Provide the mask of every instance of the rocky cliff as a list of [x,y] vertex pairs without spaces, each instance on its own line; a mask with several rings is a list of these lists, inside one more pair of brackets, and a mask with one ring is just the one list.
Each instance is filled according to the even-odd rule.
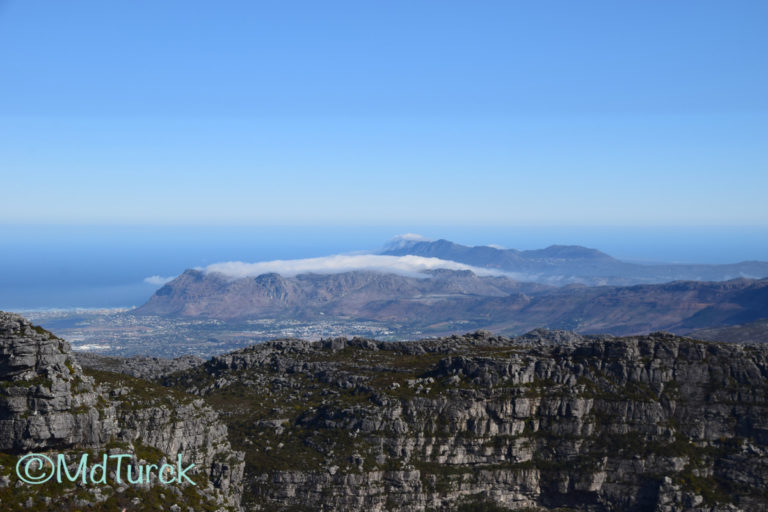
[[662,333],[639,337],[579,336],[564,332],[538,331],[511,340],[480,332],[467,336],[408,343],[337,339],[314,343],[287,340],[267,343],[215,358],[200,367],[165,378],[166,384],[203,397],[220,411],[235,444],[246,451],[245,507],[250,510],[330,510],[353,511],[471,510],[690,511],[766,510],[768,503],[768,346],[706,343]]
[[[3,510],[39,509],[144,510],[212,510],[237,508],[241,493],[243,510],[434,511],[566,510],[589,511],[747,511],[768,509],[768,344],[715,344],[663,333],[634,337],[582,336],[567,332],[538,330],[516,338],[498,337],[482,330],[470,335],[403,343],[341,338],[314,343],[281,339],[217,357],[198,366],[167,375],[180,362],[152,362],[163,385],[99,369],[81,370],[64,341],[14,315],[0,314],[0,434],[0,505]],[[13,469],[20,455],[26,453],[129,452],[135,460],[160,461],[181,453],[203,470],[194,476],[198,486],[89,486],[49,483],[35,487],[18,481]],[[133,373],[137,364],[109,360],[122,371]]]
[[[97,371],[85,373],[71,354],[69,344],[17,315],[0,312],[0,509],[6,510],[38,509],[74,510],[87,507],[91,510],[118,510],[124,506],[135,507],[141,503],[141,510],[235,510],[239,508],[243,462],[241,454],[230,449],[226,430],[215,412],[201,400],[129,376]],[[20,481],[16,464],[29,452],[40,453],[56,461],[58,454],[65,454],[72,474],[76,474],[80,454],[89,453],[96,462],[102,454],[129,454],[133,464],[173,462],[181,455],[184,465],[195,464],[189,476],[196,484],[166,486],[153,479],[146,485],[130,485],[115,483],[113,476],[106,485],[52,480],[38,486]]]

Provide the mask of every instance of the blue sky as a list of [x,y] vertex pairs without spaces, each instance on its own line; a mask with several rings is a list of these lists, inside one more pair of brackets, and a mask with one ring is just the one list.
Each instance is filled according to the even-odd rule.
[[0,224],[65,224],[392,225],[420,224],[629,226],[746,225],[768,227],[768,30],[768,3],[763,1],[513,1],[261,2],[0,0]]

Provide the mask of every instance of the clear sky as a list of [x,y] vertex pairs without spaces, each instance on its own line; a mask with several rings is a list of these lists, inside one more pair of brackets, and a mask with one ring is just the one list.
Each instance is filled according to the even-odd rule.
[[768,1],[752,1],[546,1],[339,1],[0,0],[0,223],[322,225],[367,224],[590,225],[768,225]]

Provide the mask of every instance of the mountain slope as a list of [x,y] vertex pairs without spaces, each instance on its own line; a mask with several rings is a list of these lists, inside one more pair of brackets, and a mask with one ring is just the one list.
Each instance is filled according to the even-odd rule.
[[535,293],[549,287],[532,283],[520,283],[509,278],[488,276],[480,277],[469,271],[437,270],[422,278],[409,277],[395,274],[366,271],[356,271],[333,274],[303,274],[289,278],[272,273],[250,278],[229,279],[221,274],[189,270],[159,289],[146,304],[135,310],[135,314],[198,316],[214,318],[282,317],[311,318],[320,313],[339,315],[357,315],[361,308],[372,302],[396,300],[432,301],[453,297],[502,297],[514,292]]
[[691,332],[691,336],[704,340],[726,342],[737,342],[744,343],[748,342],[757,343],[768,343],[768,318],[764,318],[756,321],[745,324],[711,328],[697,329]]

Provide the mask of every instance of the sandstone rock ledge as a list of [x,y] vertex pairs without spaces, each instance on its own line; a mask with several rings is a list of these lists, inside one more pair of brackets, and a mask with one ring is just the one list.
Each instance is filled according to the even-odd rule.
[[[0,312],[0,509],[4,511],[33,509],[38,510],[119,510],[123,507],[133,510],[240,510],[243,465],[242,454],[231,449],[226,428],[219,420],[218,415],[201,400],[129,376],[97,371],[85,373],[72,355],[69,344],[17,315]],[[195,463],[195,471],[190,473],[196,485],[163,486],[155,479],[148,485],[120,485],[111,480],[105,485],[85,485],[53,480],[41,485],[30,485],[19,480],[15,469],[18,458],[29,452],[47,454],[54,458],[60,453],[68,454],[73,474],[81,454],[87,452],[93,455],[128,453],[133,455],[133,464],[172,462],[182,453],[185,465]]]
[[219,410],[230,429],[233,444],[247,453],[244,504],[248,510],[441,511],[463,510],[698,511],[768,510],[768,345],[707,343],[663,333],[632,337],[588,336],[540,330],[509,340],[486,332],[422,342],[386,343],[360,339],[335,339],[315,343],[286,340],[266,343],[215,358],[197,368],[166,378],[165,384],[202,397]]

